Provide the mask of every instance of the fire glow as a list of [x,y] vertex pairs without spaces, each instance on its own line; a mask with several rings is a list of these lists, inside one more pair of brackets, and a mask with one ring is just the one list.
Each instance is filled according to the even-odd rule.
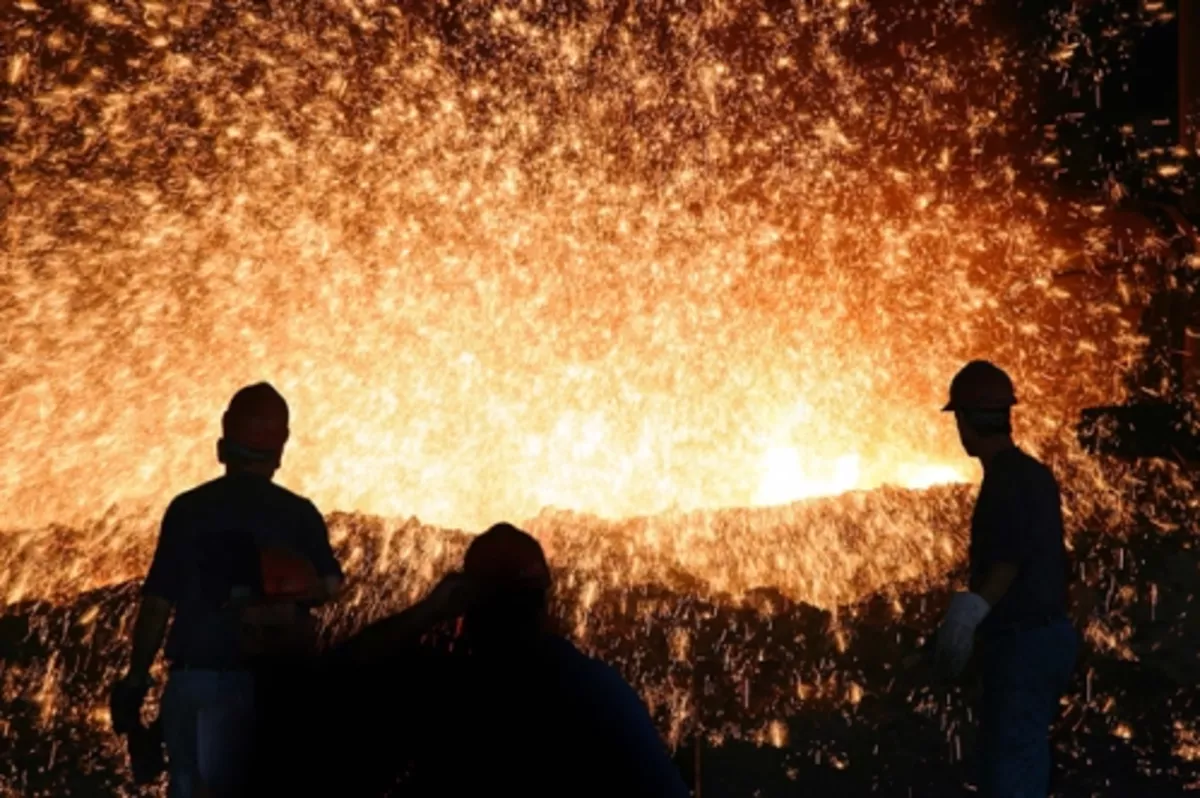
[[[728,2],[288,0],[18,2],[0,5],[0,458],[0,601],[15,648],[4,663],[5,739],[24,758],[0,778],[0,794],[59,794],[77,772],[120,773],[124,754],[109,731],[103,690],[125,665],[134,588],[152,553],[154,524],[171,495],[213,475],[220,410],[238,385],[268,378],[291,400],[294,426],[280,481],[317,500],[350,578],[347,595],[324,619],[335,638],[412,601],[461,560],[466,538],[450,529],[524,518],[555,564],[560,618],[574,639],[617,665],[662,719],[669,741],[750,739],[853,774],[889,760],[934,773],[945,763],[876,747],[874,761],[797,733],[787,723],[812,710],[853,724],[917,715],[961,757],[956,718],[971,717],[959,699],[893,667],[932,625],[947,577],[963,559],[976,467],[962,455],[951,420],[938,413],[949,378],[966,358],[989,356],[1011,371],[1019,388],[1018,437],[1056,465],[1071,529],[1118,537],[1136,512],[1167,528],[1194,516],[1195,490],[1169,468],[1141,487],[1177,497],[1136,504],[1075,446],[1070,422],[1078,405],[1122,399],[1115,363],[1132,363],[1141,343],[1125,313],[1147,297],[1133,280],[1090,298],[1067,293],[1051,274],[1105,248],[1103,224],[1072,243],[1055,234],[1051,210],[1090,219],[1101,212],[1028,187],[1021,166],[1065,161],[1060,151],[1015,155],[1007,140],[1024,122],[1023,69],[1077,77],[1095,51],[1073,26],[1092,3],[1061,17],[1061,40],[1032,55],[987,20],[1012,6],[1004,0]],[[1073,728],[1096,715],[1126,749],[1146,745],[1155,729],[1131,720],[1146,703],[1110,675],[1150,657],[1136,638],[1135,558],[1096,546],[1077,565],[1094,601],[1084,637],[1098,660],[1069,708]],[[1195,713],[1181,702],[1170,742],[1179,761],[1196,760]],[[1121,19],[1131,28],[1166,12],[1147,2]],[[1109,45],[1131,31],[1106,27]]]
[[[899,11],[863,2],[806,3],[778,12],[713,3],[694,13],[640,12],[595,3],[557,16],[537,3],[461,3],[445,18],[366,0],[264,9],[252,3],[92,4],[86,16],[55,14],[30,0],[9,10],[6,114],[15,133],[1,152],[9,178],[0,318],[8,342],[0,365],[3,527],[85,524],[110,510],[154,517],[171,494],[211,475],[220,408],[239,384],[268,378],[292,401],[294,430],[281,478],[328,510],[353,510],[476,529],[499,518],[528,519],[550,506],[620,519],[672,510],[773,505],[889,485],[921,489],[974,476],[939,405],[948,378],[965,358],[988,354],[1011,368],[1022,387],[1024,431],[1034,440],[1058,437],[1067,395],[1095,389],[1086,366],[1108,349],[1113,314],[1063,303],[1047,277],[1069,254],[1045,233],[1040,198],[1019,186],[1011,158],[995,146],[1022,104],[1008,44],[973,27],[977,3],[948,1],[911,16],[912,32],[887,32]],[[1068,388],[1045,377],[1053,367],[1073,376]],[[1078,344],[1062,358],[1064,335]]]

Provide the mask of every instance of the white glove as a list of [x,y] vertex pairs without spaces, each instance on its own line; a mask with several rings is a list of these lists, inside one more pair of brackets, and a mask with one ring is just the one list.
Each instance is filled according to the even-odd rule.
[[976,629],[989,613],[991,608],[987,601],[980,595],[970,592],[961,592],[954,595],[949,608],[937,634],[935,656],[938,668],[952,677],[958,677],[965,668],[971,656]]

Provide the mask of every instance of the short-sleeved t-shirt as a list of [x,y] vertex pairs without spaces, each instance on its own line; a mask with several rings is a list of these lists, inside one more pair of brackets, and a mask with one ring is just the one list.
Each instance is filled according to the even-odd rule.
[[312,502],[257,474],[228,474],[175,497],[165,513],[153,561],[142,588],[142,594],[166,599],[174,606],[175,614],[164,651],[168,660],[174,664],[216,669],[244,667],[240,638],[239,612],[227,606],[235,587],[261,589],[259,549],[264,546],[287,546],[310,561],[320,577],[343,575],[332,551],[324,519]]
[[1065,546],[1059,486],[1051,470],[1017,447],[997,453],[987,466],[971,522],[970,561],[970,588],[977,591],[991,567],[999,562],[1018,565],[1018,573],[1009,589],[992,610],[979,630],[983,633],[1066,613],[1068,567]]

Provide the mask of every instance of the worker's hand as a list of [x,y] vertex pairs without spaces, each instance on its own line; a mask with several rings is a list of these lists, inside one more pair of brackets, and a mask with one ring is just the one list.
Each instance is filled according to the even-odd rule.
[[114,730],[117,734],[126,735],[141,725],[141,710],[151,684],[149,676],[136,676],[128,674],[113,685],[110,695],[110,715]]
[[960,592],[955,595],[937,634],[935,650],[935,666],[939,674],[956,679],[964,671],[972,653],[976,629],[988,614],[991,608],[987,601],[977,594],[968,592]]
[[464,615],[478,594],[476,583],[460,572],[451,572],[444,577],[433,589],[424,601],[430,611],[440,619],[446,620]]
[[327,576],[311,583],[304,591],[284,597],[284,600],[289,600],[306,609],[311,609],[323,606],[337,598],[341,590],[343,583],[342,578],[335,576]]
[[242,624],[258,627],[278,627],[290,625],[295,622],[300,614],[296,603],[292,601],[273,601],[248,605],[240,610]]

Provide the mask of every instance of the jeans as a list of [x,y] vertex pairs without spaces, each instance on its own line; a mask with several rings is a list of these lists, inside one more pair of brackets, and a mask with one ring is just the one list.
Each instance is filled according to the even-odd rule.
[[981,640],[983,690],[980,711],[980,793],[985,798],[1047,798],[1051,773],[1050,727],[1058,713],[1059,701],[1068,686],[1078,653],[1079,637],[1069,621],[1064,618],[1044,626],[994,635]]
[[249,671],[172,670],[164,690],[161,712],[168,762],[169,798],[194,798],[201,783],[217,796],[236,794],[244,786],[254,737],[254,680]]

